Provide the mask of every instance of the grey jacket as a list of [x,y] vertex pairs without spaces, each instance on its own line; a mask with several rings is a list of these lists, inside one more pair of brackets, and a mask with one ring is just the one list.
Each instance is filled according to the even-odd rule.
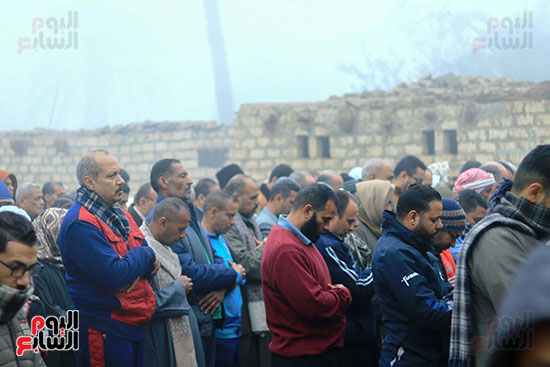
[[[25,351],[21,357],[16,357],[16,341],[18,337],[26,335],[31,335],[28,323],[27,322],[24,310],[22,308],[8,323],[0,324],[0,365],[4,367],[31,367],[44,366],[42,359],[39,353],[35,353],[32,351]],[[25,320],[21,324],[19,320]],[[16,358],[18,358],[19,365],[17,362]]]
[[[469,258],[468,265],[469,276],[472,281],[471,297],[472,301],[473,338],[487,336],[487,327],[490,323],[490,318],[495,317],[512,279],[518,269],[525,261],[528,255],[533,249],[541,244],[540,240],[524,232],[504,226],[500,226],[489,229],[481,235]],[[475,361],[475,367],[486,366],[488,362],[489,352],[481,347],[476,356]]]
[[278,221],[278,217],[269,209],[268,209],[266,205],[256,219],[256,223],[257,223],[262,235],[264,239],[267,238],[272,228],[276,225]]

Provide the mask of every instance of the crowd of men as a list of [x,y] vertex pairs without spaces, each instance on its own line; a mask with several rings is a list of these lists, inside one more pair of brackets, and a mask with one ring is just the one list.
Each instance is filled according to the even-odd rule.
[[[527,154],[518,167],[509,162],[466,162],[457,177],[451,177],[447,161],[427,165],[415,156],[405,156],[393,167],[382,158],[367,159],[365,165],[341,174],[329,169],[321,172],[294,171],[287,163],[274,167],[266,181],[259,182],[233,163],[219,170],[215,178],[205,178],[194,184],[191,174],[177,158],[162,159],[151,166],[150,181],[140,186],[128,208],[130,175],[121,168],[115,156],[97,149],[83,156],[75,169],[79,187],[70,194],[62,182],[20,183],[12,172],[0,171],[0,366],[240,366],[244,367],[313,366],[541,366],[550,364],[550,275],[548,271],[550,226],[550,145],[540,145]],[[29,325],[34,316],[66,316],[69,310],[79,311],[78,348],[67,350],[34,348],[18,354],[19,337],[31,335]]]

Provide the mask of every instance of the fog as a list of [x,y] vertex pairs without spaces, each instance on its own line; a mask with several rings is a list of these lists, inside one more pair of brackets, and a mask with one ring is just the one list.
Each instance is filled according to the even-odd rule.
[[[2,61],[0,99],[0,130],[41,128],[64,129],[95,128],[102,126],[147,121],[220,120],[216,95],[215,68],[228,83],[217,84],[221,99],[236,112],[242,103],[309,101],[322,100],[334,95],[373,89],[389,89],[401,82],[412,82],[427,73],[438,75],[452,72],[458,75],[480,75],[488,77],[504,77],[538,82],[550,79],[547,71],[550,65],[550,7],[543,1],[510,2],[490,1],[374,1],[356,0],[332,1],[234,0],[217,2],[223,48],[218,47],[211,53],[212,23],[208,23],[204,1],[77,1],[50,0],[45,2],[11,1],[1,2],[0,57]],[[525,47],[481,49],[473,53],[473,40],[478,36],[488,38],[488,20],[493,17],[499,21],[501,35],[505,33],[505,17],[522,20],[524,14],[532,15],[532,26],[514,30],[514,36],[521,40],[524,32],[530,32],[531,42]],[[78,19],[73,46],[61,49],[37,46],[34,51],[33,24],[40,26],[35,19],[69,18],[70,11]],[[29,38],[30,48],[21,48],[20,41]],[[51,29],[43,25],[42,30],[48,37],[54,34]],[[212,54],[226,56],[216,58],[217,64],[212,62]]]

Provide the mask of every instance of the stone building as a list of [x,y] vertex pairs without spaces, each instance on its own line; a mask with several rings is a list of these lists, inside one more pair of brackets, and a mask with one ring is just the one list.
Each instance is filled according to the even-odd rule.
[[179,158],[195,180],[213,176],[220,167],[231,162],[238,163],[247,173],[260,180],[267,178],[271,168],[280,163],[289,163],[294,169],[317,170],[332,168],[341,173],[361,164],[369,157],[384,157],[393,164],[405,154],[416,154],[427,164],[444,160],[449,161],[453,175],[467,159],[509,161],[518,164],[526,153],[539,144],[550,143],[550,82],[537,83],[475,77],[459,77],[450,74],[435,78],[426,75],[416,83],[400,84],[388,92],[375,91],[332,97],[325,101],[306,103],[243,104],[237,114],[232,127],[225,127],[214,122],[187,122],[137,123],[94,130],[58,131],[39,129],[29,131],[4,131],[0,137],[0,168],[16,173],[20,182],[34,181],[42,184],[51,179],[62,180],[72,189],[76,188],[75,169],[79,158],[93,148],[106,149],[113,153],[131,176],[133,194],[139,185],[148,181],[151,165],[160,158],[171,157]]

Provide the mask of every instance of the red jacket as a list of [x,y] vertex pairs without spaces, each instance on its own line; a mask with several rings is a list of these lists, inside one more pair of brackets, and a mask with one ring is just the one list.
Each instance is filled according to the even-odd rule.
[[343,347],[346,322],[344,313],[351,301],[350,291],[346,288],[329,289],[331,278],[325,261],[313,243],[306,245],[292,233],[277,224],[271,231],[264,249],[261,269],[264,300],[268,327],[274,334],[270,346],[271,352],[288,357],[320,354],[334,347]]

